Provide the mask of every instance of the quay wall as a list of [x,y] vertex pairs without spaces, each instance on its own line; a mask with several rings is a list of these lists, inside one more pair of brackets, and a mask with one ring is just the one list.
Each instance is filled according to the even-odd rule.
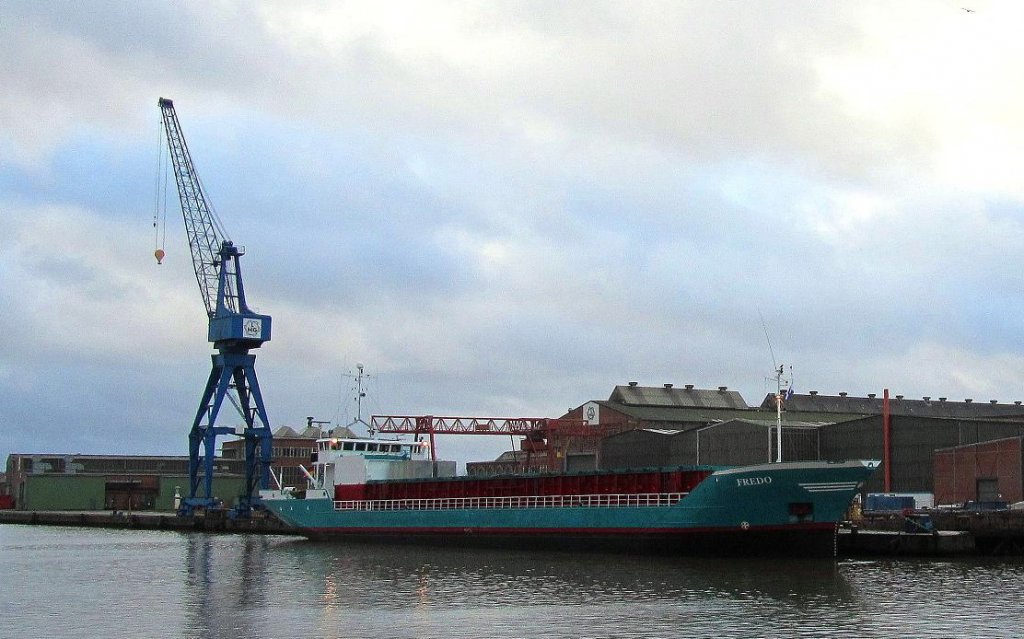
[[0,524],[15,524],[94,527],[125,529],[167,530],[295,535],[299,533],[273,516],[256,516],[246,519],[234,519],[227,517],[224,511],[212,512],[197,516],[185,517],[171,513],[147,511],[139,512],[53,511],[31,511],[8,510],[0,512]]

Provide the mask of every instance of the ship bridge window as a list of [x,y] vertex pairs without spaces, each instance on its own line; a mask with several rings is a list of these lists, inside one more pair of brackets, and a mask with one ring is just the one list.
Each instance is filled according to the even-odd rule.
[[362,442],[359,442],[355,444],[355,450],[358,451],[365,451],[366,449],[366,444]]
[[343,445],[343,450],[349,451],[353,450],[353,443],[351,442],[344,442]]
[[367,451],[372,452],[377,452],[379,446],[375,443],[370,443],[366,445]]

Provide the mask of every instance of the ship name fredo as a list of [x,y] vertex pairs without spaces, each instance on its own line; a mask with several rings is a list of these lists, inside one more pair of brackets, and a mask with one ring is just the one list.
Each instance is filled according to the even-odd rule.
[[763,476],[761,477],[741,478],[737,478],[737,487],[743,487],[763,485],[772,483],[772,478],[769,476]]

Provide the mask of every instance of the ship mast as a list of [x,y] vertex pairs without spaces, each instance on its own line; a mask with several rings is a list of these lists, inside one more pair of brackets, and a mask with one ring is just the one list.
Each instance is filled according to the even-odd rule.
[[357,415],[355,420],[348,424],[349,429],[358,424],[367,428],[370,438],[374,437],[376,432],[375,427],[363,420],[361,411],[362,401],[366,396],[364,388],[364,377],[370,377],[370,375],[364,373],[364,364],[358,361],[356,364],[357,374],[347,376],[355,379],[355,395],[354,399],[357,405]]
[[776,372],[777,389],[776,400],[777,415],[776,426],[777,443],[776,460],[777,463],[782,462],[782,403],[781,378],[784,366],[780,366]]
[[[778,463],[782,462],[783,431],[782,423],[782,409],[783,401],[790,398],[792,394],[792,388],[789,380],[783,379],[784,369],[784,365],[779,365],[775,373],[777,389],[775,398],[776,410],[776,453],[775,462]],[[787,392],[783,394],[783,383],[785,382],[787,386]],[[771,456],[769,451],[769,461]]]
[[[787,381],[787,400],[792,393],[792,389],[788,381],[783,379],[784,365],[777,365],[767,328],[763,316],[759,313],[762,327],[773,362],[773,366],[778,366],[775,370],[775,375],[777,390],[775,397],[776,411],[776,454],[775,463],[782,463],[782,404],[783,400],[782,385],[783,381]],[[771,436],[769,428],[768,447],[768,461],[772,462],[771,449]]]

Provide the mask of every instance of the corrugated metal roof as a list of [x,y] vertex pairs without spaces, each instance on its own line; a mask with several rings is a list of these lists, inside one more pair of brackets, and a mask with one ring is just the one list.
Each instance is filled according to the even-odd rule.
[[302,436],[292,428],[288,426],[281,426],[277,431],[273,432],[273,437],[282,439],[287,438],[301,438]]
[[[744,419],[762,423],[775,420],[775,395],[768,395],[759,406],[749,407],[737,392],[724,389],[711,390],[703,389],[627,385],[615,387],[609,399],[594,402],[624,416],[640,425],[661,429],[688,430],[732,419]],[[827,396],[818,394],[795,394],[784,403],[786,427],[799,428],[798,423],[812,427],[880,415],[882,410],[882,397]],[[893,416],[958,419],[1003,419],[1017,421],[1024,419],[1024,406],[1015,403],[969,402],[942,401],[934,399],[920,400],[891,397],[890,408]]]
[[1009,441],[1020,440],[1024,440],[1024,437],[1018,437],[1007,437],[976,442],[955,446],[939,448],[935,449],[934,453],[945,453],[969,450],[974,450],[981,446],[984,446]]
[[[470,462],[473,463],[497,463],[522,462],[530,459],[531,454],[525,451],[503,451],[500,455],[490,462]],[[536,460],[538,454],[534,453],[532,457]]]
[[354,438],[357,436],[347,427],[338,426],[328,431],[321,430],[318,426],[307,426],[300,432],[289,426],[283,426],[273,433],[273,437],[280,439],[307,439],[314,440],[327,435],[329,431],[332,437],[343,438]]
[[[761,415],[760,409],[752,408],[741,408],[731,409],[696,407],[631,406],[605,400],[599,400],[594,403],[620,413],[630,418],[644,422],[655,422],[675,424],[685,424],[689,427],[700,425],[710,422],[746,416],[752,414]],[[771,418],[774,419],[774,409],[771,413]]]
[[339,438],[355,438],[358,436],[348,427],[340,426],[334,428],[329,431],[331,436]]
[[631,385],[617,385],[607,401],[628,406],[695,408],[749,409],[749,407],[737,391],[731,391],[724,387],[714,390],[691,388],[677,388],[669,386],[652,387]]
[[[890,411],[892,415],[956,418],[972,418],[993,417],[1024,418],[1024,405],[986,402],[937,400],[932,398],[926,399],[910,399],[900,396],[890,398]],[[856,397],[840,395],[833,396],[817,394],[794,394],[790,399],[784,400],[783,406],[786,411],[813,413],[859,415],[877,415],[882,413],[883,397]],[[775,396],[769,393],[761,404],[762,409],[775,410]]]
[[77,459],[102,460],[138,460],[142,461],[161,460],[176,461],[189,459],[188,455],[137,455],[115,454],[104,455],[102,454],[90,454],[44,453],[11,453],[8,457],[33,459],[36,458],[42,458],[61,459],[73,461]]
[[640,434],[644,437],[647,433],[652,438],[668,438],[677,436],[685,432],[684,430],[668,429],[642,428],[638,429],[633,429],[611,434],[605,437],[604,440],[609,440],[635,438]]
[[[776,425],[776,419],[774,413],[769,418],[767,414],[765,419],[737,418],[711,424],[707,427],[720,427],[732,424],[738,423],[759,426],[765,426],[774,428]],[[835,423],[831,421],[796,421],[783,419],[783,429],[810,430]]]

